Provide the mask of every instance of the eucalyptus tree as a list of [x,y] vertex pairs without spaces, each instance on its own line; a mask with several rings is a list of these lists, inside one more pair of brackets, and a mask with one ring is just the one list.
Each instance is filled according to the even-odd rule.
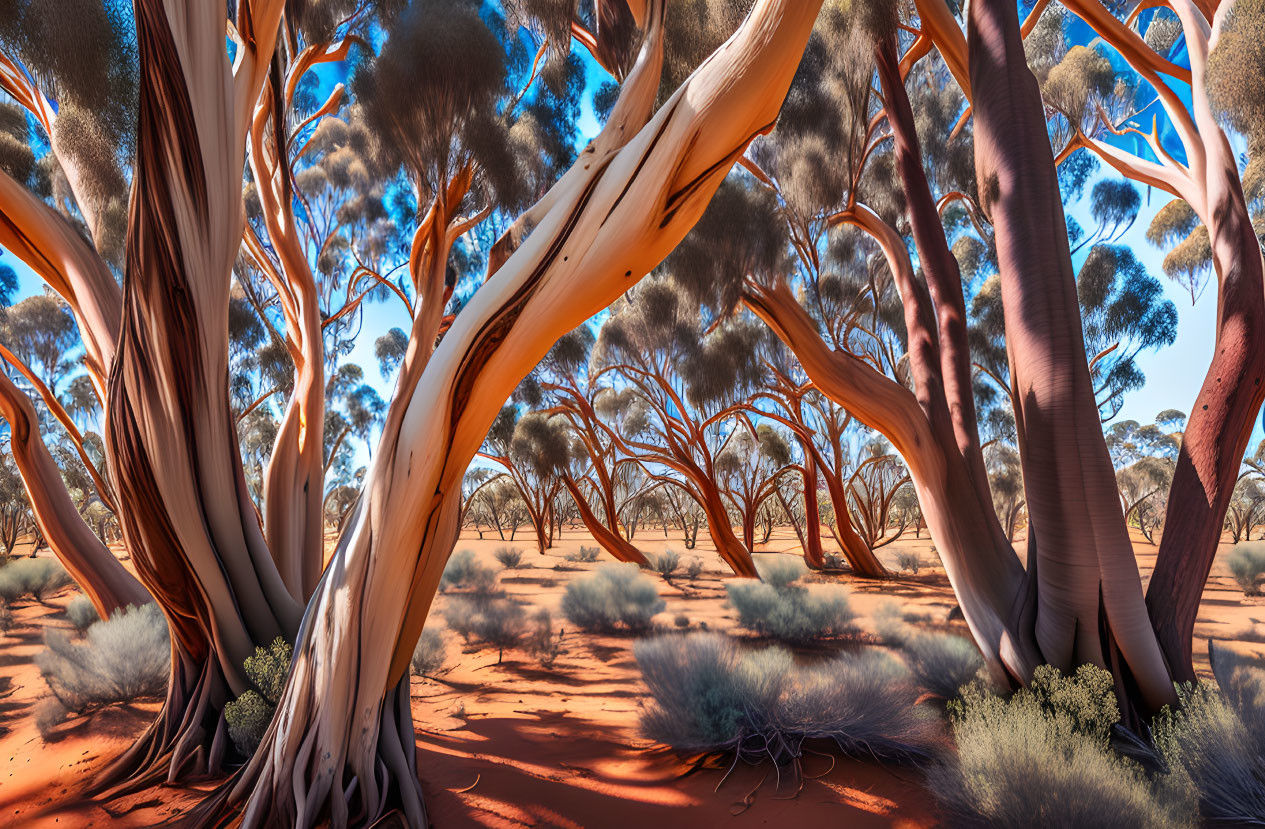
[[571,445],[563,425],[564,421],[539,412],[530,412],[520,415],[517,405],[509,404],[502,408],[487,435],[479,456],[500,465],[518,490],[534,531],[538,552],[543,553],[552,546],[554,501],[563,485],[563,473],[569,464]]
[[743,418],[738,422],[736,431],[714,458],[714,466],[718,487],[739,515],[743,542],[748,550],[754,551],[756,525],[761,512],[771,502],[776,503],[775,497],[782,477],[793,473],[802,474],[802,468],[793,462],[790,441],[785,432],[768,423],[753,425],[749,419]]
[[626,438],[613,429],[607,432],[624,453],[636,459],[653,479],[684,488],[705,512],[708,531],[720,555],[738,576],[756,576],[750,548],[734,533],[728,510],[729,502],[721,488],[717,461],[740,431],[745,395],[762,379],[758,356],[758,330],[748,323],[728,322],[707,333],[698,309],[672,279],[660,276],[643,283],[614,305],[599,334],[593,359],[598,369],[594,380],[622,383],[646,412],[637,434]]
[[[209,820],[242,805],[244,825],[370,824],[397,807],[410,825],[425,825],[408,712],[407,665],[459,525],[461,477],[506,397],[556,339],[605,306],[657,265],[697,219],[729,167],[776,116],[821,3],[759,0],[717,58],[707,61],[658,107],[663,19],[662,0],[629,4],[631,27],[561,26],[605,55],[634,53],[605,126],[554,184],[568,158],[542,172],[535,186],[509,189],[490,171],[531,172],[550,153],[525,152],[524,164],[496,167],[466,153],[372,154],[384,167],[398,161],[415,190],[420,216],[409,252],[413,318],[393,397],[359,496],[324,573],[321,537],[325,354],[320,298],[293,155],[317,120],[332,115],[348,91],[337,89],[306,116],[299,81],[316,65],[348,56],[356,36],[378,54],[350,90],[370,124],[375,93],[387,113],[373,137],[420,151],[441,147],[457,127],[497,148],[536,146],[499,140],[518,123],[510,105],[532,70],[504,72],[506,95],[486,96],[461,69],[490,59],[474,42],[507,53],[522,43],[519,29],[488,40],[475,25],[500,26],[472,3],[414,3],[394,15],[395,4],[239,2],[227,17],[224,5],[138,0],[130,17],[112,3],[97,12],[111,26],[74,41],[76,51],[25,49],[32,33],[57,40],[39,21],[60,19],[43,3],[19,3],[22,14],[4,17],[5,67],[27,64],[35,71],[0,71],[5,87],[49,135],[71,127],[79,88],[64,90],[82,68],[102,113],[138,102],[121,287],[110,264],[110,223],[55,134],[50,144],[70,187],[90,234],[82,237],[53,204],[8,173],[0,177],[0,241],[66,299],[84,341],[86,369],[103,401],[106,446],[124,538],[140,575],[172,626],[172,683],[159,720],[111,772],[137,783],[216,769],[226,757],[221,703],[249,686],[241,666],[254,647],[280,636],[295,638],[294,658],[275,720],[248,764],[198,817]],[[238,250],[241,246],[277,298],[262,307],[295,363],[295,381],[264,476],[262,529],[243,474],[229,384],[228,316]],[[492,206],[509,228],[487,254],[488,280],[451,316],[446,253],[456,235]],[[42,491],[52,478],[29,463],[22,473],[38,513],[60,497]],[[37,434],[18,395],[0,395],[15,436]],[[131,95],[100,95],[116,64],[134,84]],[[429,107],[464,115],[475,102],[498,118],[416,118]],[[429,58],[437,84],[392,86]],[[69,563],[80,547],[49,537]],[[104,154],[111,163],[133,153],[118,142]],[[70,57],[62,64],[36,66],[50,54]],[[563,21],[574,24],[574,9],[558,3]],[[88,529],[58,514],[57,527]],[[252,190],[242,184],[248,149]],[[477,35],[459,45],[453,27]],[[135,46],[117,62],[111,48]]]

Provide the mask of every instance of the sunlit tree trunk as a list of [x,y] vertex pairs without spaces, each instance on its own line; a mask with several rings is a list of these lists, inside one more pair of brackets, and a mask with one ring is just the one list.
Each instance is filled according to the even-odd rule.
[[598,518],[577,486],[570,476],[564,476],[563,483],[576,505],[580,518],[586,529],[599,545],[619,561],[636,563],[640,566],[649,566],[645,556],[632,544]]
[[369,472],[364,495],[308,609],[279,711],[250,765],[227,792],[229,804],[247,800],[245,826],[370,823],[390,808],[399,808],[410,826],[426,825],[416,774],[407,684],[407,665],[459,525],[461,478],[507,396],[558,337],[610,303],[663,258],[698,219],[714,191],[752,137],[770,128],[798,63],[820,3],[801,0],[760,0],[738,32],[647,123],[660,80],[662,1],[653,0],[640,10],[649,34],[606,127],[544,199],[549,208],[524,243],[473,297],[433,353],[413,392],[396,402],[404,412],[400,429],[387,431]]
[[242,236],[241,176],[247,120],[266,74],[282,6],[275,0],[240,3],[237,28],[243,37],[234,74],[225,51],[223,8],[208,3],[191,9],[175,0],[138,0],[135,7],[140,65],[140,115],[127,246],[122,320],[107,393],[105,444],[117,483],[120,523],[138,574],[165,612],[172,631],[172,676],[166,702],[157,722],[106,774],[107,781],[127,775],[134,784],[217,769],[229,745],[221,707],[234,695],[250,688],[241,665],[256,646],[296,634],[301,610],[278,574],[245,484],[228,392],[227,315],[231,271]]

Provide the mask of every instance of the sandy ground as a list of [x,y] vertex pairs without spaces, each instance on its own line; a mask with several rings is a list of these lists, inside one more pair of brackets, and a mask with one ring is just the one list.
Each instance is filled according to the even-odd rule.
[[[770,767],[739,767],[722,785],[723,769],[697,768],[639,736],[637,721],[645,697],[628,638],[572,632],[558,609],[568,581],[600,565],[567,562],[564,555],[592,542],[587,534],[568,530],[547,554],[538,554],[528,534],[504,543],[493,533],[466,533],[458,545],[493,563],[494,550],[509,543],[525,550],[523,569],[503,572],[500,584],[518,601],[554,612],[554,627],[564,629],[563,652],[548,669],[524,651],[508,650],[499,664],[496,650],[466,646],[449,631],[446,669],[435,679],[413,678],[412,691],[420,773],[434,827],[601,827],[794,826],[935,826],[935,806],[914,771],[859,762],[810,758],[804,771],[816,779],[779,782]],[[63,609],[74,593],[68,589],[45,604],[17,603],[14,628],[0,638],[0,826],[45,827],[181,825],[181,815],[210,787],[162,787],[106,802],[83,796],[90,778],[144,729],[158,705],[150,702],[68,720],[42,740],[33,713],[47,690],[33,662],[47,628],[69,628]],[[658,627],[674,630],[682,613],[693,631],[734,629],[734,614],[724,601],[724,565],[700,537],[699,550],[685,550],[679,539],[651,529],[634,540],[646,552],[668,549],[703,558],[706,569],[700,579],[658,583],[667,608],[655,619]],[[1265,653],[1265,599],[1243,597],[1221,560],[1230,545],[1224,544],[1204,595],[1197,627],[1196,664],[1206,670],[1208,637],[1234,641],[1246,651]],[[966,633],[962,623],[946,621],[956,602],[942,570],[935,566],[883,582],[855,581],[844,575],[817,578],[849,586],[864,639],[877,605],[892,599],[931,620],[922,626]],[[908,536],[880,551],[880,558],[894,569],[898,553],[917,549],[928,562],[936,560],[926,533],[920,540]],[[785,529],[759,548],[764,555],[799,555],[794,533]],[[1134,544],[1145,583],[1154,564],[1155,548],[1139,537]],[[432,612],[435,625],[448,598],[440,595]]]

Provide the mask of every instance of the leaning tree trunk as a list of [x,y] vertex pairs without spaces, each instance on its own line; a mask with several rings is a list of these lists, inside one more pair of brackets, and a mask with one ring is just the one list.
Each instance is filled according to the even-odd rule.
[[549,207],[531,234],[468,303],[427,363],[414,392],[396,402],[408,409],[401,429],[385,433],[366,480],[366,491],[308,609],[276,717],[247,768],[199,817],[214,818],[226,805],[246,803],[244,826],[369,823],[396,807],[410,826],[426,825],[412,757],[414,748],[405,683],[410,656],[457,532],[462,476],[506,397],[560,336],[614,300],[665,257],[698,219],[714,191],[751,139],[774,122],[820,5],[810,0],[760,0],[737,33],[675,93],[644,128],[658,90],[661,61],[662,0],[647,3],[648,33],[639,58],[604,129],[544,199]]
[[634,563],[647,568],[648,562],[644,555],[633,545],[627,541],[615,530],[609,528],[599,520],[573,480],[568,476],[563,478],[564,486],[571,495],[584,526],[602,548],[612,555],[617,561]]
[[982,206],[993,222],[1030,528],[1029,578],[1035,582],[1035,636],[1045,661],[1066,671],[1086,662],[1115,669],[1121,700],[1139,700],[1152,711],[1175,700],[1172,681],[1148,618],[1133,550],[1120,508],[1115,478],[1105,443],[1085,353],[1081,319],[1062,206],[1039,87],[1027,65],[1015,4],[1006,0],[976,0],[970,4],[968,20],[969,68],[973,99],[975,156]]
[[[703,481],[703,485],[698,487],[702,496],[699,505],[705,516],[708,533],[712,540],[717,552],[737,576],[748,578],[759,578],[751,556],[751,545],[743,543],[734,532],[728,511],[718,490],[710,481]],[[747,536],[747,527],[744,520],[744,536]],[[751,534],[752,540],[754,532],[752,527]]]
[[35,519],[54,552],[89,599],[101,618],[108,619],[113,613],[130,605],[143,605],[153,600],[140,582],[129,573],[85,522],[67,492],[59,470],[40,435],[38,417],[31,400],[4,372],[0,371],[0,413],[9,424],[10,448],[27,492]]
[[[1164,531],[1147,595],[1150,617],[1175,680],[1194,681],[1193,634],[1199,604],[1217,549],[1242,459],[1265,394],[1265,288],[1261,248],[1245,205],[1235,154],[1215,118],[1208,99],[1205,79],[1209,45],[1206,38],[1187,38],[1192,70],[1193,110],[1204,155],[1202,193],[1204,204],[1195,207],[1208,229],[1218,284],[1215,352],[1184,432],[1166,509]],[[1182,9],[1183,26],[1193,28],[1190,9]]]
[[844,557],[848,562],[855,575],[866,578],[885,578],[890,574],[878,559],[875,553],[855,529],[848,506],[846,492],[842,482],[837,475],[826,475],[827,491],[835,517],[834,535]]
[[231,272],[242,234],[241,178],[245,119],[265,73],[280,14],[280,2],[242,4],[238,22],[249,30],[250,46],[239,46],[237,77],[231,75],[225,50],[223,7],[208,3],[190,9],[175,0],[138,0],[136,7],[140,76],[137,158],[129,217],[122,320],[106,398],[105,446],[117,484],[120,523],[138,573],[167,616],[172,635],[172,675],[166,702],[154,726],[105,773],[106,783],[129,777],[132,784],[216,771],[228,745],[222,707],[232,696],[250,688],[241,665],[257,646],[296,632],[301,611],[277,573],[246,486],[228,394],[227,314]]

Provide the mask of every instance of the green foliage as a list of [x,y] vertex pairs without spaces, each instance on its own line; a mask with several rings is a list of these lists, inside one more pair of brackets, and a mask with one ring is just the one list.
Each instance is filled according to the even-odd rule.
[[489,593],[494,589],[497,576],[496,571],[480,562],[471,550],[462,550],[451,555],[442,574],[439,587],[441,591],[460,589],[475,593]]
[[1226,559],[1226,563],[1236,581],[1245,594],[1251,596],[1260,595],[1262,581],[1265,576],[1265,542],[1255,541],[1245,541],[1234,546]]
[[67,620],[71,623],[78,632],[83,633],[93,624],[101,620],[91,600],[83,595],[78,595],[67,604],[66,611]]
[[98,622],[89,627],[83,644],[74,644],[62,631],[48,630],[45,636],[47,649],[36,656],[36,663],[53,694],[66,709],[79,713],[107,705],[158,698],[166,691],[170,658],[169,634],[166,621],[156,604],[147,604],[139,608],[130,606],[114,614],[110,620]]
[[1209,95],[1215,107],[1221,111],[1235,129],[1259,145],[1265,138],[1265,97],[1260,94],[1265,79],[1265,0],[1238,0],[1227,14],[1214,48],[1209,57],[1206,82]]
[[570,562],[585,563],[596,562],[600,554],[600,547],[589,547],[581,546],[578,552],[567,553],[564,558]]
[[10,603],[28,595],[40,603],[51,594],[71,583],[71,578],[59,562],[50,558],[23,558],[14,560],[0,568],[0,599]]
[[252,755],[262,739],[272,719],[285,684],[293,654],[293,647],[279,636],[268,648],[256,647],[254,654],[243,661],[244,672],[256,689],[246,691],[224,706],[224,714],[230,737],[239,750],[246,756]]
[[654,582],[642,574],[636,564],[629,563],[607,563],[589,577],[570,581],[562,602],[562,610],[566,618],[583,630],[609,632],[623,628],[635,632],[648,630],[653,616],[663,610],[665,603],[658,595]]
[[494,554],[497,561],[506,569],[517,569],[522,566],[523,550],[506,546],[497,549]]
[[1086,664],[1069,678],[1048,666],[1037,668],[1030,687],[1003,698],[977,684],[964,687],[961,699],[948,704],[959,752],[931,770],[927,781],[953,823],[997,827],[1064,826],[1114,829],[1121,827],[1172,827],[1196,825],[1192,795],[1184,780],[1167,774],[1149,780],[1139,765],[1114,753],[1109,746],[1110,729],[1119,717],[1110,673]]
[[938,730],[933,713],[916,704],[918,693],[900,663],[877,650],[840,654],[811,666],[798,665],[789,651],[776,646],[758,650],[740,650],[729,638],[717,634],[697,633],[638,641],[634,653],[652,699],[640,719],[643,732],[649,738],[687,753],[730,752],[752,762],[771,758],[779,764],[799,757],[805,739],[832,739],[843,753],[853,756],[907,761],[927,759],[937,750]]
[[962,637],[950,634],[925,633],[908,637],[903,643],[903,656],[919,685],[941,698],[950,699],[957,696],[961,687],[969,683],[985,665],[983,659],[974,643]]
[[728,583],[726,588],[730,604],[738,610],[740,625],[759,634],[794,643],[810,643],[829,636],[838,636],[851,631],[854,617],[847,591],[840,586],[825,586],[812,590],[796,583],[807,570],[801,560],[784,557],[757,565],[762,581],[745,580]]
[[411,661],[412,672],[420,676],[430,676],[438,672],[444,665],[447,655],[447,648],[441,630],[425,626],[414,649]]

